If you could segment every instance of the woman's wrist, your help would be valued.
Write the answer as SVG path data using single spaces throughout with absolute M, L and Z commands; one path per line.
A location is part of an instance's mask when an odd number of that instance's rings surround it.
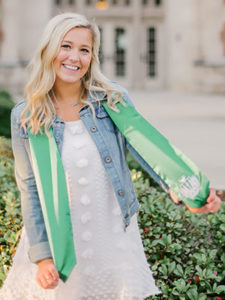
M 39 267 L 40 265 L 46 263 L 53 262 L 53 259 L 51 258 L 46 258 L 42 260 L 36 262 L 36 263 Z

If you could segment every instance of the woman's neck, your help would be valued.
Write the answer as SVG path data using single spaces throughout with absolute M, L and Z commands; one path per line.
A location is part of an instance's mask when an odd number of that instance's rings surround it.
M 76 83 L 78 84 L 66 84 L 68 85 L 58 83 L 54 85 L 53 90 L 53 92 L 58 102 L 62 102 L 64 103 L 74 101 L 74 100 L 79 101 L 82 93 L 82 87 L 81 82 Z

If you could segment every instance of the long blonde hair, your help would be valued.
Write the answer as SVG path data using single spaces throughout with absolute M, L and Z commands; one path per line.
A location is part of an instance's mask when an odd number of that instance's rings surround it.
M 99 53 L 100 39 L 100 33 L 96 24 L 91 22 L 81 15 L 74 13 L 63 13 L 52 18 L 48 23 L 45 29 L 35 54 L 28 67 L 30 71 L 29 80 L 25 88 L 25 97 L 27 101 L 27 105 L 21 114 L 21 126 L 26 130 L 27 125 L 30 129 L 32 134 L 43 133 L 42 128 L 48 134 L 48 130 L 51 125 L 56 113 L 52 100 L 51 94 L 55 79 L 55 73 L 53 67 L 53 61 L 60 49 L 61 43 L 66 33 L 73 28 L 78 27 L 88 28 L 92 35 L 93 48 L 92 51 L 92 59 L 89 69 L 81 80 L 83 88 L 82 96 L 87 90 L 91 93 L 100 91 L 106 93 L 109 107 L 116 110 L 115 104 L 119 101 L 123 103 L 120 91 L 113 88 L 109 80 L 104 76 L 100 70 L 98 54 Z M 90 101 L 81 98 L 82 101 L 87 103 L 91 108 L 94 115 L 94 108 Z M 97 93 L 93 93 L 96 97 Z M 100 101 L 101 99 L 96 99 Z

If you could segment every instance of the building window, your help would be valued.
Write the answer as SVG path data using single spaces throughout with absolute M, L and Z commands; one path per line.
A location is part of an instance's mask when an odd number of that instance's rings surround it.
M 154 0 L 154 4 L 155 6 L 159 6 L 162 5 L 162 0 Z M 142 0 L 143 5 L 151 5 L 152 3 L 152 1 L 148 0 Z
M 154 27 L 149 27 L 147 30 L 147 75 L 150 77 L 154 77 L 157 75 L 156 72 L 156 28 Z
M 155 0 L 155 4 L 156 6 L 160 6 L 162 4 L 162 0 Z
M 114 5 L 130 5 L 131 1 L 132 0 L 111 0 L 111 4 Z
M 121 76 L 121 77 L 125 76 L 126 64 L 126 32 L 124 28 L 116 28 L 115 31 L 115 54 L 114 58 L 115 66 L 115 75 L 117 76 Z
M 55 0 L 55 4 L 57 5 L 61 5 L 62 4 L 62 0 Z
M 68 0 L 69 5 L 74 5 L 75 4 L 75 0 Z
M 91 5 L 92 4 L 92 0 L 86 0 L 86 5 Z

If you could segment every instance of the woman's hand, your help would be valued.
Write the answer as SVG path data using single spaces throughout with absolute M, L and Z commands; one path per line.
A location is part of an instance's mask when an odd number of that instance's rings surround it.
M 221 200 L 216 194 L 216 190 L 212 188 L 210 188 L 210 193 L 206 201 L 208 203 L 203 206 L 199 208 L 193 208 L 189 206 L 186 203 L 186 207 L 193 213 L 202 213 L 209 212 L 214 213 L 218 211 L 220 209 L 221 205 Z
M 50 259 L 45 259 L 38 262 L 37 263 L 38 267 L 39 267 L 37 272 L 36 279 L 38 283 L 42 288 L 47 289 L 54 289 L 58 284 L 59 279 L 59 275 L 57 270 L 54 264 L 53 259 L 49 258 Z

